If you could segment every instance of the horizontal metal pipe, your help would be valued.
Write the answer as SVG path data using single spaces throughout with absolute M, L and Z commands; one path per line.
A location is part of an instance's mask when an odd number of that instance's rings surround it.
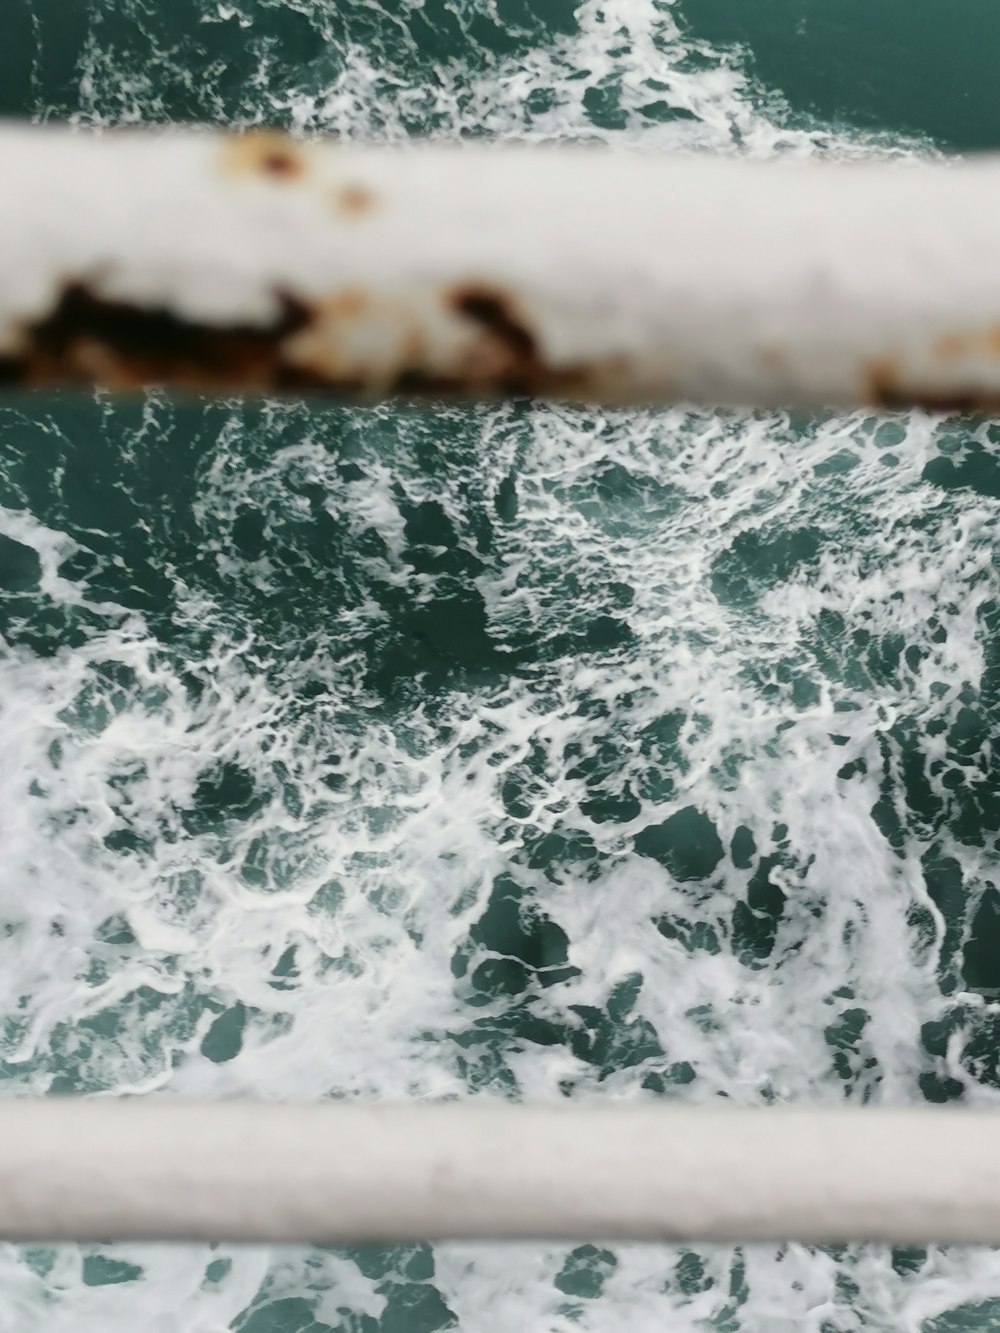
M 770 162 L 647 155 L 581 147 L 461 146 L 360 147 L 261 133 L 115 131 L 98 135 L 48 128 L 0 129 L 0 383 L 29 385 L 68 382 L 124 388 L 159 383 L 206 391 L 335 392 L 354 397 L 535 395 L 615 404 L 681 401 L 744 405 L 990 408 L 1000 397 L 1000 160 L 923 163 Z
M 844 1242 L 855 1241 L 1000 1243 L 1000 1116 L 974 1111 L 855 1109 L 827 1110 L 467 1104 L 281 1106 L 269 1104 L 7 1099 L 0 1102 L 0 1238 L 17 1241 L 157 1239 L 348 1243 L 448 1238 L 510 1238 Z

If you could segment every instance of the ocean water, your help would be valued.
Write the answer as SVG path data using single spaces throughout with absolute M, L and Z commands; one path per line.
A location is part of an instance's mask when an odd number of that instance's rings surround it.
M 682 411 L 597 413 L 538 406 L 413 410 L 32 394 L 0 401 L 0 1074 L 6 1094 L 145 1093 L 258 1098 L 425 1097 L 996 1105 L 1000 1099 L 1000 784 L 992 739 L 1000 714 L 1000 426 L 924 415 L 814 417 Z M 754 154 L 915 154 L 1000 145 L 992 65 L 997 13 L 921 5 L 719 0 L 242 0 L 6 0 L 0 58 L 0 113 L 94 124 L 171 121 L 264 122 L 364 138 L 494 135 Z M 1000 1328 L 1000 1256 L 989 1250 L 595 1245 L 443 1245 L 350 1250 L 123 1246 L 0 1248 L 0 1333 L 652 1333 L 939 1332 Z

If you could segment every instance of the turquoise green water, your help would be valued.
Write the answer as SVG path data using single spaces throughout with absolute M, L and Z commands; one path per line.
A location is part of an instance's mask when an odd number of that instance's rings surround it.
M 154 1092 L 217 1097 L 445 1097 L 995 1105 L 1000 1087 L 1000 789 L 992 741 L 1000 710 L 1000 589 L 994 553 L 1000 514 L 1000 438 L 991 422 L 899 417 L 580 412 L 530 406 L 414 411 L 29 395 L 0 403 L 0 892 L 0 1074 L 9 1093 Z M 972 8 L 897 5 L 535 0 L 364 4 L 7 0 L 0 54 L 0 112 L 92 124 L 132 120 L 263 121 L 363 137 L 488 134 L 768 153 L 917 152 L 1000 145 L 990 68 L 998 19 Z M 937 1333 L 1000 1327 L 1000 1259 L 985 1249 L 595 1246 L 420 1246 L 359 1250 L 112 1246 L 0 1249 L 0 1333 L 340 1333 L 889 1330 Z

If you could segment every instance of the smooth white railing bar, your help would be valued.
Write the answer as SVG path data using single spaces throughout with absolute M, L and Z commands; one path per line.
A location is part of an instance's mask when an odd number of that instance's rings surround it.
M 260 133 L 116 131 L 99 135 L 43 127 L 0 128 L 0 380 L 8 384 L 95 383 L 117 388 L 158 383 L 215 391 L 338 392 L 362 397 L 530 394 L 614 404 L 680 401 L 739 405 L 988 408 L 1000 400 L 1000 160 L 910 163 L 769 162 L 647 155 L 581 147 L 471 146 L 360 147 Z
M 836 1110 L 681 1108 L 619 1105 L 527 1107 L 484 1103 L 396 1105 L 329 1104 L 317 1106 L 151 1101 L 0 1100 L 0 1238 L 17 1241 L 157 1239 L 349 1243 L 446 1238 L 512 1238 L 844 1242 L 855 1241 L 1000 1243 L 1000 1115 L 973 1111 L 852 1109 Z

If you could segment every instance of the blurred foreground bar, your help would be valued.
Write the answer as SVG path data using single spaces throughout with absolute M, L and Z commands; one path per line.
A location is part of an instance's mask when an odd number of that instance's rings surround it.
M 361 147 L 261 133 L 120 130 L 97 135 L 52 127 L 0 128 L 0 383 L 15 385 L 171 386 L 196 392 L 333 393 L 362 402 L 393 397 L 486 399 L 526 395 L 605 404 L 701 403 L 752 406 L 990 409 L 1000 398 L 1000 161 L 835 163 L 652 156 L 581 147 L 459 146 Z
M 853 1109 L 833 1110 L 687 1108 L 638 1106 L 519 1106 L 481 1102 L 398 1106 L 335 1103 L 308 1107 L 268 1104 L 6 1098 L 0 1104 L 0 1238 L 16 1241 L 161 1239 L 350 1244 L 438 1239 L 623 1239 L 684 1242 L 791 1240 L 813 1243 L 876 1241 L 905 1245 L 1000 1242 L 1000 1115 L 973 1111 Z

